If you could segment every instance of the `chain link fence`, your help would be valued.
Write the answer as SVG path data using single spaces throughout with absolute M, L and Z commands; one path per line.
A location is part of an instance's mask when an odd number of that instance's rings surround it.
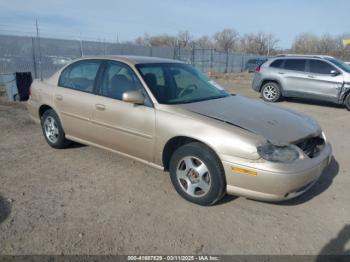
M 204 72 L 216 72 L 223 73 L 240 72 L 245 71 L 247 61 L 250 59 L 264 58 L 264 57 L 251 54 L 233 53 L 220 51 L 213 49 L 204 49 L 173 47 L 157 47 L 94 41 L 68 40 L 19 36 L 14 36 L 0 35 L 0 74 L 19 72 L 31 72 L 34 78 L 45 78 L 50 76 L 60 68 L 74 59 L 82 56 L 99 55 L 134 55 L 159 57 L 180 60 L 193 65 Z

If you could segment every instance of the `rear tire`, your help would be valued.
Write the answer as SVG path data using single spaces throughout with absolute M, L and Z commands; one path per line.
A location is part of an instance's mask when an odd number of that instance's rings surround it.
M 50 146 L 57 149 L 62 149 L 67 147 L 70 145 L 70 141 L 65 138 L 65 134 L 60 122 L 59 118 L 55 111 L 51 109 L 44 111 L 42 118 L 41 119 L 41 123 L 43 134 L 45 138 L 45 139 Z
M 350 93 L 349 93 L 346 98 L 345 101 L 345 105 L 348 111 L 350 111 Z
M 205 206 L 212 205 L 223 197 L 226 192 L 226 184 L 224 172 L 220 159 L 217 156 L 212 150 L 203 144 L 197 142 L 193 142 L 185 145 L 177 149 L 171 157 L 170 162 L 170 174 L 172 183 L 177 192 L 185 199 L 193 203 Z
M 275 82 L 266 82 L 261 89 L 261 95 L 264 101 L 269 102 L 277 102 L 282 97 L 281 93 L 281 89 L 279 85 Z

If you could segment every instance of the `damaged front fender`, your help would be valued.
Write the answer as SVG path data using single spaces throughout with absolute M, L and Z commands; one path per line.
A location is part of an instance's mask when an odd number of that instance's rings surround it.
M 344 83 L 344 84 L 339 95 L 339 102 L 340 104 L 344 104 L 345 102 L 345 100 L 348 94 L 349 96 L 350 92 L 350 82 L 348 83 Z

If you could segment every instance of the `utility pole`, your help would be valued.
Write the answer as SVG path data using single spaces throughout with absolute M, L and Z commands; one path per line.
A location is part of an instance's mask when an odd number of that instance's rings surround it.
M 33 63 L 34 75 L 34 79 L 37 79 L 38 76 L 37 75 L 36 57 L 35 52 L 35 44 L 34 37 L 31 37 L 32 43 L 32 55 Z
M 83 47 L 82 36 L 80 32 L 80 37 L 79 41 L 80 47 L 80 54 L 82 58 L 84 56 Z
M 270 51 L 270 39 L 271 35 L 269 34 L 268 33 L 268 38 L 267 47 L 268 51 L 267 49 L 267 57 L 269 57 Z
M 42 67 L 42 57 L 41 50 L 40 35 L 39 30 L 38 21 L 36 18 L 36 36 L 38 44 L 39 57 L 39 61 L 40 75 L 40 79 L 43 80 Z

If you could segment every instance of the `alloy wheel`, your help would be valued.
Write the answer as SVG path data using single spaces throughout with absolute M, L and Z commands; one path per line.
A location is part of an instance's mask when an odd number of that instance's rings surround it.
M 275 99 L 277 97 L 278 93 L 278 91 L 276 87 L 272 85 L 268 85 L 264 88 L 263 93 L 263 94 L 265 98 L 266 99 L 270 101 Z
M 188 156 L 183 158 L 179 161 L 176 171 L 176 176 L 181 187 L 187 194 L 193 197 L 202 197 L 208 193 L 211 187 L 211 178 L 210 173 L 206 165 L 199 159 L 192 156 Z
M 58 126 L 54 118 L 50 116 L 49 116 L 45 119 L 44 124 L 44 126 L 45 134 L 47 138 L 50 142 L 54 144 L 58 141 L 58 137 L 59 131 Z

